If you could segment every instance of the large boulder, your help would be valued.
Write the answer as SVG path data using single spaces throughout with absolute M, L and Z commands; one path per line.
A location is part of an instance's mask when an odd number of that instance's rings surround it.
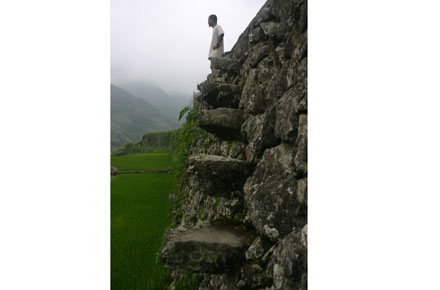
M 294 109 L 295 103 L 294 104 L 295 96 L 293 93 L 293 89 L 291 89 L 278 101 L 277 106 L 277 110 L 275 128 L 275 135 L 280 138 L 283 142 L 294 143 L 296 139 L 297 135 L 298 127 L 298 118 L 297 111 Z
M 300 229 L 293 231 L 280 241 L 279 245 L 275 249 L 266 270 L 266 273 L 273 278 L 273 286 L 269 289 L 274 290 L 307 290 L 307 225 Z
M 246 61 L 247 62 L 245 63 L 254 68 L 258 65 L 261 60 L 268 56 L 271 50 L 271 48 L 268 44 L 262 43 L 258 43 L 258 44 L 254 46 L 252 50 L 250 55 Z
M 232 272 L 239 263 L 244 260 L 244 253 L 247 248 L 254 238 L 253 234 L 237 230 L 231 227 L 203 227 L 199 228 L 180 229 L 170 230 L 165 234 L 166 244 L 160 255 L 161 260 L 165 263 L 166 267 L 188 273 L 219 273 Z
M 262 158 L 258 163 L 253 175 L 247 180 L 244 187 L 245 199 L 248 208 L 247 214 L 251 222 L 262 235 L 275 242 L 291 231 L 295 227 L 305 225 L 307 206 L 303 198 L 298 198 L 298 187 L 297 174 L 294 169 L 294 157 L 296 152 L 294 146 L 289 144 L 281 144 L 279 146 L 266 150 Z M 301 184 L 301 191 L 305 186 Z M 306 195 L 302 192 L 302 196 Z
M 282 67 L 278 62 L 278 53 L 271 51 L 268 56 L 263 54 L 264 58 L 258 62 L 257 68 L 250 69 L 250 70 L 246 77 L 239 104 L 239 108 L 250 114 L 259 114 L 263 113 L 274 104 L 281 96 L 287 88 L 287 82 L 286 73 L 288 70 L 288 66 Z M 255 54 L 253 54 L 248 58 L 252 61 L 248 64 L 251 65 L 259 59 L 259 53 L 265 53 L 256 49 Z M 261 49 L 266 48 L 263 45 Z M 256 60 L 252 58 L 257 57 Z
M 246 120 L 243 125 L 241 129 L 241 133 L 242 135 L 248 143 L 246 150 L 246 154 L 247 160 L 252 161 L 258 161 L 262 154 L 265 148 L 269 148 L 275 146 L 279 144 L 279 138 L 275 136 L 274 130 L 275 126 L 276 116 L 276 108 L 272 107 L 267 109 L 265 113 L 257 115 L 250 115 Z
M 298 79 L 294 86 L 287 90 L 278 101 L 276 107 L 277 107 L 275 129 L 275 135 L 280 138 L 283 142 L 294 143 L 297 138 L 300 114 L 301 115 L 307 114 L 307 79 L 305 75 L 303 78 Z M 306 124 L 306 117 L 302 116 L 301 125 L 303 129 Z

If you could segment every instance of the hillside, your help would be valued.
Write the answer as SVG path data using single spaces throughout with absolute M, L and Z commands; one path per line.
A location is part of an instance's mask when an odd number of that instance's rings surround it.
M 111 150 L 113 151 L 122 146 L 128 142 L 138 142 L 145 133 L 153 131 L 161 131 L 175 129 L 178 127 L 177 121 L 172 120 L 160 112 L 160 110 L 145 100 L 137 97 L 119 87 L 112 84 L 111 87 Z
M 179 113 L 185 106 L 189 105 L 190 100 L 191 96 L 177 95 L 170 95 L 160 88 L 151 84 L 142 82 L 124 82 L 117 85 L 135 96 L 144 100 L 158 108 L 162 114 L 169 118 L 170 120 L 178 122 Z

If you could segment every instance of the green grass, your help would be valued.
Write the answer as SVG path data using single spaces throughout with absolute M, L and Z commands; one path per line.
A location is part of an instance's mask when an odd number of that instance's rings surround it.
M 171 150 L 155 148 L 155 153 L 145 153 L 133 154 L 122 156 L 111 156 L 111 164 L 120 170 L 155 170 L 166 169 L 170 167 L 171 163 Z
M 111 182 L 111 289 L 120 290 L 140 289 L 145 290 L 165 289 L 171 281 L 170 273 L 157 258 L 157 254 L 163 243 L 163 233 L 165 228 L 170 225 L 172 219 L 170 215 L 171 204 L 167 197 L 170 191 L 170 174 L 129 174 L 116 176 Z M 161 169 L 170 167 L 170 152 L 166 150 L 160 150 L 163 152 L 128 155 L 117 158 L 115 163 L 112 157 L 112 165 L 119 168 L 118 164 L 126 164 L 126 170 L 143 169 Z
M 178 280 L 176 285 L 175 290 L 195 290 L 199 289 L 199 278 L 197 274 L 187 274 L 185 275 L 184 275 Z

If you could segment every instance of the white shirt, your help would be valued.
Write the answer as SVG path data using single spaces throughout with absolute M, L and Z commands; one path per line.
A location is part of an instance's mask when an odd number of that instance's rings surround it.
M 214 50 L 213 47 L 213 46 L 217 44 L 219 36 L 222 34 L 224 34 L 224 32 L 221 26 L 217 24 L 213 29 L 212 39 L 209 51 L 208 59 L 212 57 L 221 57 L 224 52 L 224 41 L 222 40 L 219 47 L 218 48 Z

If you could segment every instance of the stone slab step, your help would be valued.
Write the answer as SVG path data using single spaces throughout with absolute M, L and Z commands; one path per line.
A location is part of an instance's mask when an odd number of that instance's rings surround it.
M 208 227 L 170 230 L 165 234 L 166 244 L 160 255 L 160 259 L 165 263 L 168 268 L 175 269 L 189 273 L 223 273 L 232 272 L 237 264 L 245 260 L 244 253 L 254 239 L 254 234 L 245 232 L 229 227 L 210 226 Z
M 241 94 L 241 90 L 239 86 L 233 84 L 210 82 L 205 82 L 201 87 L 201 91 L 202 97 L 207 103 L 215 108 L 223 107 L 232 108 L 238 108 Z
M 198 119 L 199 127 L 223 139 L 230 140 L 242 140 L 244 139 L 241 134 L 241 127 L 245 120 L 243 111 L 238 109 L 224 108 L 218 108 L 213 110 L 205 110 L 201 111 Z
M 215 69 L 220 69 L 220 70 L 229 72 L 238 73 L 239 72 L 241 68 L 241 64 L 238 59 L 236 59 L 229 57 L 211 57 L 211 62 Z

